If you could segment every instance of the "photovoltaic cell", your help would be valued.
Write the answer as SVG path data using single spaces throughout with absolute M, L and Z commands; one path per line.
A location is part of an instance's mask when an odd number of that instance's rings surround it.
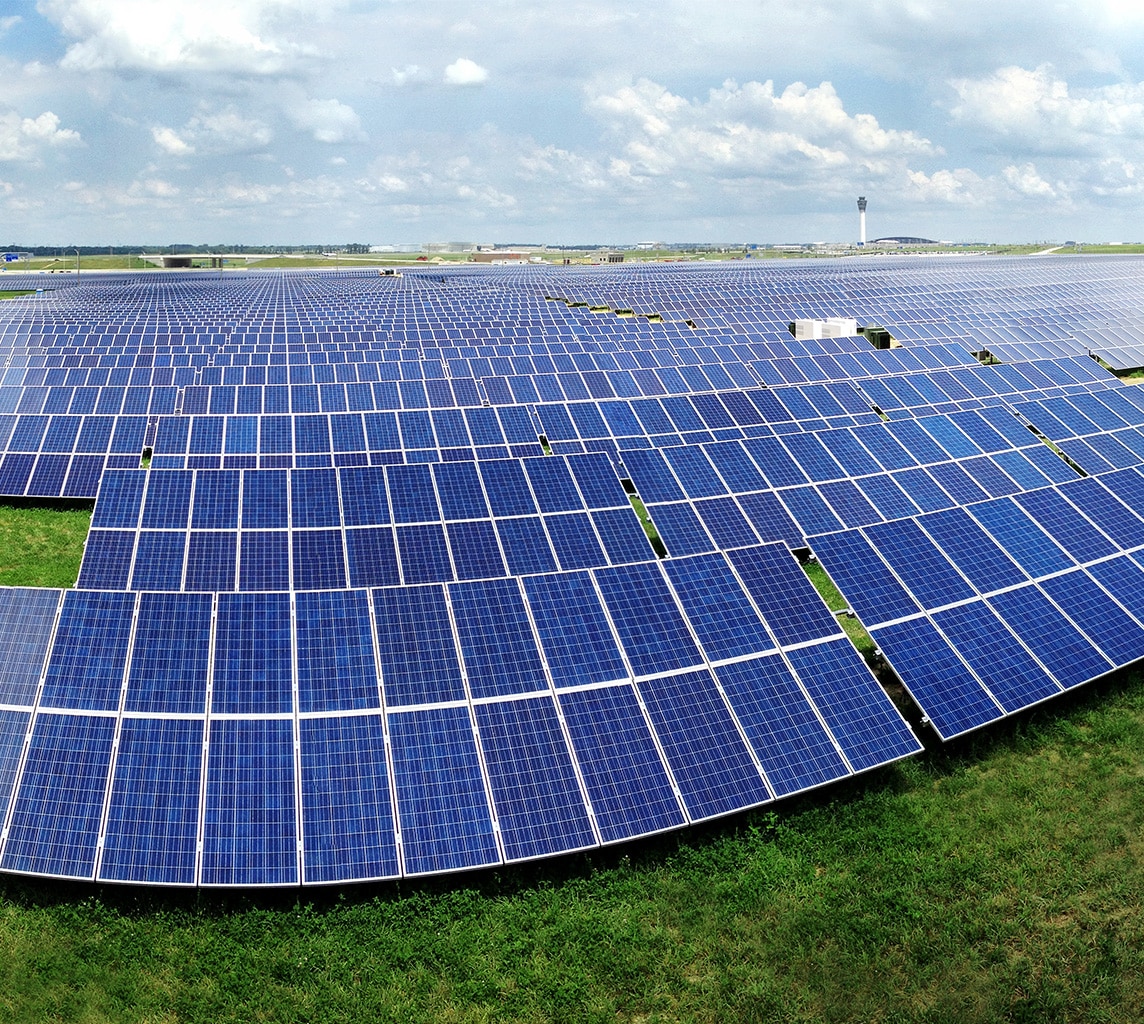
M 594 845 L 596 841 L 551 697 L 480 704 L 475 710 L 506 857 L 511 860 L 533 857 Z
M 949 644 L 937 631 L 928 619 L 922 617 L 877 628 L 872 631 L 872 636 L 911 694 L 924 710 L 938 734 L 947 739 L 1000 717 L 1003 713 Z
M 367 593 L 363 591 L 330 591 L 296 594 L 295 602 L 299 712 L 344 711 L 379 707 L 379 692 Z
M 636 677 L 700 664 L 704 660 L 656 564 L 638 564 L 601 570 L 595 574 L 597 582 L 633 671 Z
M 771 796 L 709 672 L 701 670 L 662 677 L 640 683 L 638 687 L 692 820 L 706 818 L 768 801 Z
M 373 592 L 381 670 L 387 706 L 415 705 L 466 699 L 451 622 L 443 588 L 439 586 L 417 587 L 380 589 Z
M 136 596 L 129 593 L 69 591 L 65 595 L 57 633 L 49 655 L 40 706 L 73 709 L 116 711 L 119 705 Z
M 298 883 L 297 836 L 292 720 L 284 719 L 216 719 L 210 723 L 202 854 L 202 884 L 248 886 Z
M 712 554 L 669 560 L 664 567 L 687 617 L 710 661 L 717 661 L 773 649 L 775 645 L 762 620 L 722 555 Z
M 498 863 L 502 859 L 497 847 L 471 719 L 467 707 L 446 707 L 388 715 L 397 806 L 403 845 L 405 873 L 412 874 L 452 870 Z
M 794 649 L 788 653 L 792 667 L 822 715 L 853 769 L 860 771 L 918 751 L 921 746 L 846 637 L 813 646 Z
M 328 882 L 393 877 L 399 873 L 385 750 L 385 736 L 379 715 L 304 719 L 300 722 L 303 836 L 305 881 Z
M 587 572 L 528 577 L 523 582 L 544 653 L 555 686 L 560 687 L 608 682 L 626 678 L 628 674 L 601 604 Z
M 26 588 L 0 588 L 0 704 L 33 705 L 62 594 L 60 590 Z
M 774 655 L 737 662 L 719 667 L 716 671 L 729 703 L 739 720 L 776 796 L 784 796 L 843 777 L 850 773 L 832 739 L 781 657 Z
M 213 601 L 209 594 L 145 593 L 139 596 L 138 622 L 127 683 L 125 710 L 150 714 L 170 713 L 201 714 L 205 712 Z
M 516 579 L 506 579 L 452 585 L 449 589 L 461 649 L 473 698 L 510 695 L 549 689 L 534 635 Z
M 1008 714 L 1060 692 L 1060 688 L 984 602 L 973 602 L 937 612 L 932 616 L 934 622 L 970 667 L 985 684 Z
M 7 841 L 1 865 L 5 870 L 81 878 L 93 877 L 102 806 L 107 782 L 115 724 L 115 717 L 44 714 L 37 715 L 19 787 L 14 799 Z
M 144 881 L 156 884 L 194 884 L 203 748 L 204 719 L 152 719 L 130 718 L 123 721 L 112 784 L 99 878 L 111 881 Z
M 256 593 L 252 594 L 221 594 L 218 598 L 213 683 L 212 714 L 265 714 L 288 713 L 293 710 L 292 683 L 293 652 L 291 630 L 290 597 L 284 593 Z
M 651 733 L 634 692 L 628 685 L 563 693 L 559 700 L 603 843 L 607 843 L 682 825 L 685 820 Z
M 1085 682 L 1111 670 L 1113 664 L 1093 646 L 1034 585 L 992 596 L 988 602 L 1011 630 L 1031 649 L 1050 672 L 1066 688 Z

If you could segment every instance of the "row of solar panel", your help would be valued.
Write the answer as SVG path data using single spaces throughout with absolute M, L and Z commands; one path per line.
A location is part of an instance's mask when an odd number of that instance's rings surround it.
M 777 549 L 532 578 L 515 581 L 336 593 L 212 595 L 67 593 L 41 680 L 39 670 L 60 599 L 57 591 L 0 591 L 0 638 L 23 649 L 4 652 L 0 778 L 18 779 L 1 866 L 9 870 L 142 881 L 260 884 L 298 881 L 298 847 L 310 882 L 442 870 L 537 856 L 668 828 L 804 789 L 917 751 L 915 740 L 789 555 Z M 28 738 L 29 714 L 15 709 L 38 693 L 38 712 Z M 295 786 L 301 787 L 301 829 L 295 820 Z M 354 710 L 352 717 L 290 717 Z M 302 749 L 298 782 L 292 750 Z M 388 802 L 396 794 L 397 826 Z
M 1144 478 L 1138 470 L 1124 470 L 1097 478 L 1079 479 L 1054 487 L 857 530 L 810 538 L 810 545 L 938 731 L 946 739 L 1144 657 L 1144 572 L 1135 562 L 1144 547 Z

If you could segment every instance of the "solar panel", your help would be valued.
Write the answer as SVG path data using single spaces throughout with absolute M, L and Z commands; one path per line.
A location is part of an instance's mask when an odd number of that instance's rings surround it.
M 917 743 L 789 551 L 812 548 L 941 735 L 954 736 L 1140 657 L 1144 486 L 1144 404 L 1044 319 L 1063 307 L 1117 360 L 1127 359 L 1136 302 L 1121 260 L 1072 262 L 892 262 L 871 268 L 738 263 L 635 268 L 471 268 L 413 271 L 400 278 L 225 274 L 204 304 L 190 277 L 122 277 L 57 289 L 50 304 L 8 303 L 0 313 L 0 494 L 97 497 L 77 590 L 0 592 L 0 800 L 15 792 L 0 868 L 121 881 L 217 885 L 323 883 L 455 870 L 619 841 L 810 788 L 916 751 Z M 892 324 L 902 347 L 874 352 L 864 339 L 790 339 L 791 316 L 857 315 Z M 620 480 L 629 473 L 668 554 L 658 560 Z M 646 314 L 612 318 L 544 299 L 545 290 L 596 306 Z M 38 802 L 36 786 L 73 787 L 74 807 Z M 47 751 L 78 768 L 58 780 Z M 1045 431 L 1087 479 L 1027 427 Z M 983 367 L 970 348 L 1008 361 Z

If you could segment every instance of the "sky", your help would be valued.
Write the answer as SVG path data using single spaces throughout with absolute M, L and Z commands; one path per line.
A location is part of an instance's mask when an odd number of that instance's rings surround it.
M 867 236 L 912 235 L 955 241 L 1135 241 L 1144 238 L 1144 5 L 1135 0 L 395 0 L 0 0 L 0 245 L 225 244 L 587 243 L 856 241 L 858 194 L 868 198 Z

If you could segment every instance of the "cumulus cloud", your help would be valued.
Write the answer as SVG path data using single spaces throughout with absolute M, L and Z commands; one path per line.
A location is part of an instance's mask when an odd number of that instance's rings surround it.
M 267 76 L 291 70 L 292 63 L 315 53 L 312 47 L 273 32 L 274 17 L 298 5 L 278 0 L 245 0 L 241 4 L 225 0 L 167 0 L 158 4 L 150 0 L 41 0 L 40 10 L 73 39 L 60 64 L 66 69 L 84 71 L 123 69 L 165 73 L 213 71 Z
M 270 143 L 273 134 L 269 126 L 259 120 L 242 116 L 233 108 L 214 110 L 204 108 L 194 116 L 178 131 L 165 125 L 152 128 L 153 140 L 165 154 L 176 157 L 185 157 L 196 153 L 222 155 L 261 151 Z
M 1074 90 L 1046 63 L 1032 70 L 1013 66 L 1001 68 L 982 79 L 955 79 L 950 83 L 958 97 L 951 110 L 952 117 L 957 121 L 1009 139 L 1029 150 L 1052 153 L 1084 155 L 1100 140 L 1116 141 L 1131 140 L 1138 144 L 1144 139 L 1144 84 L 1118 83 L 1094 88 Z
M 307 99 L 288 110 L 288 115 L 296 127 L 309 132 L 316 141 L 329 144 L 347 142 L 361 141 L 365 139 L 360 120 L 353 108 L 335 99 Z
M 37 159 L 45 148 L 53 148 L 74 145 L 82 142 L 79 133 L 71 129 L 60 128 L 60 119 L 54 112 L 46 111 L 35 118 L 22 118 L 14 111 L 0 113 L 0 161 L 27 161 Z
M 883 128 L 872 114 L 849 114 L 829 81 L 811 88 L 798 81 L 777 94 L 772 81 L 738 84 L 730 80 L 703 99 L 688 100 L 645 78 L 638 83 L 588 98 L 588 107 L 611 127 L 616 136 L 626 139 L 621 156 L 632 175 L 654 177 L 703 171 L 729 178 L 769 174 L 784 178 L 814 179 L 847 167 L 881 174 L 907 157 L 934 156 L 941 150 L 915 132 Z
M 391 69 L 391 76 L 393 84 L 399 87 L 412 83 L 424 80 L 425 76 L 419 65 L 413 64 L 408 64 L 399 68 L 395 67 Z
M 155 142 L 165 153 L 175 156 L 186 156 L 194 153 L 194 147 L 186 142 L 172 129 L 168 127 L 154 127 L 151 132 Z
M 445 68 L 443 79 L 446 84 L 456 86 L 472 86 L 484 83 L 488 78 L 488 71 L 470 59 L 462 57 Z

